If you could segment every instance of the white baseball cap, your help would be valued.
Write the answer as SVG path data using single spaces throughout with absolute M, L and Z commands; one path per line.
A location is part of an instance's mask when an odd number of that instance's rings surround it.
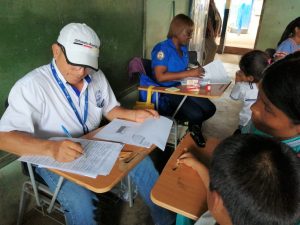
M 70 23 L 62 28 L 58 37 L 57 42 L 61 45 L 66 57 L 68 63 L 80 66 L 89 67 L 95 70 L 98 70 L 98 60 L 99 54 L 100 40 L 94 30 L 90 28 L 90 27 L 83 23 L 82 24 L 78 23 Z

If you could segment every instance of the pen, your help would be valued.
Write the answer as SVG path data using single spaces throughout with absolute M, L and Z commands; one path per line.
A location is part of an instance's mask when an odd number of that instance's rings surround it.
M 72 138 L 72 137 L 69 131 L 62 125 L 61 126 L 61 127 L 63 131 L 68 138 Z M 82 154 L 86 157 L 87 157 L 85 153 Z
M 61 127 L 65 134 L 68 138 L 72 138 L 72 137 L 68 130 L 62 125 L 61 126 Z

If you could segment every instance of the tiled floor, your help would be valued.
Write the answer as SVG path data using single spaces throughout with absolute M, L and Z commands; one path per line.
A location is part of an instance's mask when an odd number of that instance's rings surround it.
M 104 225 L 151 225 L 153 224 L 147 208 L 140 198 L 136 199 L 133 207 L 131 209 L 126 202 L 117 201 L 113 198 L 102 195 L 101 198 L 101 210 L 102 220 Z M 222 138 L 230 135 L 236 129 L 238 122 L 238 113 L 240 108 L 240 104 L 231 100 L 229 96 L 230 91 L 233 84 L 230 86 L 222 97 L 213 101 L 217 107 L 217 111 L 214 117 L 204 123 L 203 132 L 206 137 L 211 136 Z M 28 225 L 57 225 L 58 223 L 52 220 L 33 209 L 25 215 L 23 224 Z M 240 56 L 232 55 L 217 55 L 216 57 L 224 62 L 225 68 L 231 78 L 234 79 L 235 72 L 238 68 L 237 66 Z M 167 160 L 171 152 L 166 150 L 164 154 L 160 151 L 156 151 L 152 156 L 157 163 L 159 171 L 163 167 L 161 162 Z M 137 98 L 137 92 L 134 92 L 121 101 L 123 105 L 131 106 Z M 63 217 L 60 216 L 58 220 L 63 221 Z

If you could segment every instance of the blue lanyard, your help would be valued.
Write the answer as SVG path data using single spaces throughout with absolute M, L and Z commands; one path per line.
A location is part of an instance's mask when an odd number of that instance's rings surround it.
M 65 86 L 59 77 L 52 62 L 50 63 L 51 67 L 52 73 L 56 81 L 60 87 L 74 112 L 78 120 L 82 126 L 84 134 L 86 134 L 90 131 L 89 130 L 86 124 L 88 112 L 88 88 L 86 88 L 85 95 L 85 101 L 84 112 L 83 121 L 82 119 L 78 112 L 74 103 L 72 100 L 72 99 Z

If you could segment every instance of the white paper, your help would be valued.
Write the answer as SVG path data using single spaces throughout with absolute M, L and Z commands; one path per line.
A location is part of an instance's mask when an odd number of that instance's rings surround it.
M 220 60 L 216 60 L 208 64 L 203 67 L 205 70 L 205 75 L 200 83 L 201 85 L 202 81 L 204 83 L 210 81 L 211 84 L 219 84 L 228 83 L 230 82 L 230 78 L 227 73 L 221 61 Z
M 64 171 L 78 174 L 94 178 L 98 175 L 108 175 L 115 163 L 118 157 L 120 152 L 124 145 L 119 143 L 114 143 L 102 141 L 97 141 L 84 139 L 70 138 L 63 138 L 51 138 L 51 140 L 57 140 L 68 139 L 77 142 L 81 144 L 84 150 L 84 154 L 77 159 L 71 162 L 59 162 L 53 159 L 52 157 L 31 155 L 29 156 L 22 156 L 17 160 L 27 162 L 43 167 L 57 169 Z
M 157 119 L 150 118 L 141 123 L 127 121 L 119 119 L 115 119 L 107 125 L 94 136 L 97 138 L 120 142 L 133 145 L 149 148 L 153 143 L 162 150 L 164 150 L 166 145 L 167 141 L 172 125 L 172 121 L 165 117 L 161 116 Z

